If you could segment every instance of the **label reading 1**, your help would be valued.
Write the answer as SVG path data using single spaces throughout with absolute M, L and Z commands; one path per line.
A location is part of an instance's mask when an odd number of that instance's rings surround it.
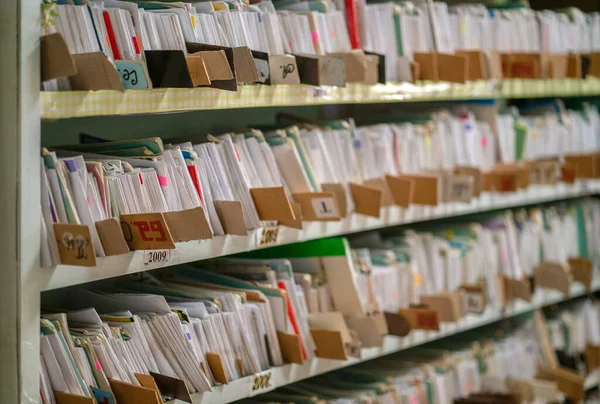
M 272 378 L 272 371 L 267 371 L 265 372 L 259 373 L 255 375 L 252 380 L 250 392 L 249 396 L 254 396 L 274 389 L 274 384 Z
M 144 253 L 144 264 L 145 266 L 157 264 L 163 264 L 169 262 L 171 255 L 171 250 L 149 250 Z
M 267 228 L 263 228 L 262 233 L 262 234 L 258 243 L 259 246 L 267 246 L 274 245 L 278 243 L 279 229 L 279 227 L 269 227 Z
M 334 219 L 339 217 L 339 213 L 336 206 L 335 201 L 332 197 L 327 197 L 325 198 L 313 198 L 311 201 L 314 213 L 317 219 Z

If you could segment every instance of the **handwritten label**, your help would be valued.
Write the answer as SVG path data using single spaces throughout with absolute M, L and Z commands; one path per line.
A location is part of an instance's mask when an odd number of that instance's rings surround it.
M 469 313 L 481 314 L 485 311 L 486 303 L 484 292 L 481 288 L 463 288 L 463 305 L 466 312 Z
M 269 57 L 269 65 L 271 74 L 270 76 L 271 84 L 301 84 L 295 57 L 291 55 L 274 55 Z
M 61 264 L 67 265 L 96 266 L 96 255 L 88 225 L 62 224 L 54 224 L 54 231 L 58 248 Z
M 148 84 L 143 66 L 140 62 L 130 61 L 115 61 L 115 65 L 121 79 L 122 84 L 125 89 L 148 89 Z
M 473 181 L 472 177 L 460 176 L 461 177 L 455 176 L 450 179 L 450 191 L 448 197 L 448 201 L 455 202 L 463 202 L 467 203 L 471 201 L 473 194 Z
M 313 198 L 311 201 L 314 213 L 317 219 L 334 219 L 340 216 L 336 206 L 334 198 L 330 197 L 323 198 Z
M 145 214 L 133 214 L 121 215 L 121 224 L 124 236 L 131 250 L 155 250 L 174 249 L 175 245 L 165 221 L 164 216 L 160 213 L 149 213 Z
M 160 264 L 164 264 L 169 262 L 171 257 L 171 250 L 152 250 L 144 252 L 144 265 L 146 266 Z
M 546 161 L 538 162 L 531 163 L 530 168 L 530 179 L 531 183 L 535 184 L 548 185 L 552 185 L 556 183 L 558 179 L 558 165 L 556 162 Z
M 259 233 L 260 237 L 258 242 L 258 246 L 269 246 L 278 244 L 279 230 L 279 226 L 276 227 L 271 227 L 263 228 L 261 233 Z
M 249 396 L 253 396 L 267 392 L 274 389 L 275 387 L 272 377 L 272 371 L 266 371 L 254 375 L 252 379 L 251 387 Z

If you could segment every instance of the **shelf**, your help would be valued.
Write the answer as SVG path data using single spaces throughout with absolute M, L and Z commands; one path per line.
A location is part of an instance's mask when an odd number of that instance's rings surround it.
M 271 387 L 259 391 L 263 393 L 311 377 L 315 376 L 403 350 L 486 325 L 543 307 L 572 299 L 586 294 L 583 285 L 579 284 L 571 285 L 570 297 L 566 299 L 558 292 L 550 290 L 537 290 L 531 303 L 520 301 L 513 302 L 504 308 L 496 308 L 488 307 L 482 315 L 468 315 L 456 323 L 442 323 L 440 332 L 415 330 L 405 337 L 386 335 L 382 347 L 370 348 L 362 348 L 360 358 L 353 358 L 343 361 L 316 358 L 301 365 L 289 364 L 266 371 L 260 374 L 271 372 Z M 194 404 L 224 404 L 252 396 L 252 391 L 254 376 L 248 376 L 235 381 L 227 385 L 219 386 L 209 393 L 199 393 L 192 395 Z M 593 283 L 593 291 L 600 291 L 600 280 Z M 586 382 L 586 386 L 593 387 L 594 380 L 591 376 Z
M 547 186 L 532 187 L 510 194 L 486 194 L 469 204 L 443 204 L 436 207 L 415 206 L 405 209 L 394 206 L 384 208 L 379 219 L 356 214 L 352 214 L 338 222 L 306 222 L 303 230 L 280 226 L 277 245 L 286 244 L 332 236 L 336 236 L 383 228 L 496 210 L 586 196 L 600 193 L 600 181 L 587 181 L 574 184 L 559 184 L 555 187 Z M 248 236 L 217 236 L 211 240 L 177 243 L 177 249 L 171 251 L 169 262 L 149 265 L 144 264 L 145 251 L 137 251 L 122 255 L 99 258 L 97 267 L 84 267 L 60 265 L 54 268 L 40 268 L 38 274 L 28 284 L 40 291 L 50 290 L 148 270 L 254 250 L 265 247 L 260 245 L 262 229 L 250 232 Z
M 184 111 L 287 106 L 405 102 L 511 98 L 563 97 L 600 95 L 600 79 L 590 77 L 585 80 L 568 79 L 560 80 L 532 80 L 514 79 L 499 81 L 478 81 L 461 84 L 444 83 L 394 84 L 393 83 L 373 85 L 349 84 L 345 87 L 315 87 L 307 85 L 280 85 L 272 86 L 262 85 L 240 86 L 238 92 L 231 92 L 209 88 L 179 89 L 129 90 L 122 92 L 113 91 L 77 92 L 41 92 L 41 119 L 54 119 L 78 117 L 111 115 L 150 114 Z
M 586 391 L 593 389 L 598 387 L 600 378 L 600 369 L 595 369 L 590 374 L 586 376 L 584 384 L 584 387 Z

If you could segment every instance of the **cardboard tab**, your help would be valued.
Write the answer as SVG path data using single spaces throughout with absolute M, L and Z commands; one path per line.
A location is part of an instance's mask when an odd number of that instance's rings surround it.
M 566 368 L 553 368 L 546 366 L 541 366 L 537 377 L 544 380 L 550 380 L 556 382 L 560 391 L 567 397 L 576 402 L 581 402 L 585 397 L 584 377 L 574 371 Z
M 390 206 L 394 204 L 394 199 L 391 192 L 390 188 L 385 178 L 374 178 L 374 179 L 370 179 L 363 182 L 365 186 L 366 185 L 372 187 L 381 191 L 382 195 L 382 206 Z
M 277 334 L 278 340 L 280 345 L 283 358 L 286 362 L 299 364 L 303 364 L 303 359 L 302 346 L 300 338 L 298 335 L 285 333 L 278 331 Z
M 600 345 L 594 345 L 587 343 L 585 353 L 585 358 L 587 370 L 588 373 L 590 373 L 594 370 L 600 367 Z
M 330 192 L 313 192 L 311 193 L 294 193 L 293 197 L 296 202 L 300 204 L 302 212 L 303 221 L 339 221 L 341 217 L 338 205 L 334 194 Z
M 506 277 L 501 277 L 504 290 L 504 298 L 505 302 L 509 302 L 518 298 L 523 300 L 527 302 L 531 302 L 532 296 L 530 285 L 527 280 L 523 280 L 513 279 Z
M 290 205 L 294 214 L 294 220 L 279 221 L 280 224 L 284 226 L 293 228 L 301 230 L 303 229 L 302 220 L 303 222 L 302 209 L 300 203 L 290 201 Z
M 378 218 L 380 217 L 382 202 L 382 194 L 381 190 L 368 186 L 351 183 L 349 185 L 355 207 L 355 212 L 369 216 Z
M 321 183 L 321 189 L 325 192 L 332 192 L 337 202 L 340 214 L 340 217 L 346 217 L 348 213 L 347 198 L 346 192 L 347 192 L 346 186 L 344 184 L 336 183 Z
M 346 77 L 344 61 L 341 57 L 327 56 L 303 55 L 295 55 L 301 83 L 317 86 L 326 85 L 344 87 L 346 82 L 345 77 Z
M 485 290 L 483 286 L 477 284 L 469 285 L 461 285 L 460 289 L 463 294 L 463 307 L 466 313 L 482 314 L 485 310 L 486 306 L 486 295 Z
M 177 242 L 182 242 L 194 240 L 199 240 L 212 239 L 213 235 L 211 230 L 203 208 L 201 207 L 193 208 L 175 212 L 167 212 L 163 214 L 174 241 Z
M 148 388 L 154 390 L 158 400 L 162 402 L 162 396 L 160 391 L 153 377 L 149 375 L 135 373 L 135 377 L 142 387 Z M 103 401 L 98 401 L 101 402 Z
M 176 248 L 172 237 L 164 217 L 163 213 L 147 213 L 143 214 L 129 214 L 121 215 L 120 219 L 124 237 L 131 250 L 147 250 L 170 249 Z
M 208 352 L 206 354 L 206 359 L 214 378 L 216 382 L 223 384 L 228 384 L 228 377 L 223 363 L 220 355 Z
M 293 85 L 300 84 L 300 78 L 296 62 L 296 58 L 292 55 L 270 55 L 268 58 L 270 73 L 270 79 L 269 84 L 275 85 L 282 84 L 289 84 Z
M 272 187 L 268 188 L 251 188 L 250 191 L 256 207 L 260 220 L 267 221 L 271 221 L 294 220 L 294 213 L 283 187 Z
M 241 202 L 239 201 L 213 201 L 215 206 L 216 211 L 220 221 L 224 229 L 225 234 L 232 235 L 237 235 L 244 236 L 248 234 L 245 224 Z
M 91 266 L 96 266 L 96 255 L 89 227 L 86 225 L 64 224 L 54 223 L 54 232 L 58 248 L 61 264 L 66 265 Z
M 230 91 L 237 91 L 237 75 L 235 67 L 235 61 L 233 48 L 214 45 L 203 44 L 186 42 L 186 47 L 189 54 L 193 56 L 198 56 L 202 58 L 207 71 L 208 76 L 210 80 L 210 87 L 222 89 Z M 214 54 L 211 52 L 218 52 L 220 53 Z M 225 64 L 225 58 L 227 63 Z
M 320 358 L 339 360 L 345 360 L 348 358 L 343 340 L 341 332 L 337 331 L 311 329 L 310 331 L 317 348 L 316 347 L 315 355 Z
M 473 197 L 474 191 L 474 181 L 473 177 L 466 175 L 454 175 L 446 174 L 444 176 L 443 187 L 444 185 L 443 200 L 445 202 L 458 202 L 469 203 Z
M 583 69 L 582 56 L 579 54 L 568 54 L 567 70 L 566 77 L 570 78 L 579 79 L 583 78 Z
M 595 52 L 585 55 L 589 58 L 589 62 L 588 75 L 593 77 L 600 78 L 600 52 Z
M 63 77 L 70 77 L 77 74 L 77 69 L 74 61 L 72 58 L 64 39 L 60 33 L 45 35 L 40 37 L 40 60 L 42 81 L 50 80 Z
M 505 78 L 538 79 L 545 78 L 548 74 L 549 64 L 545 55 L 538 53 L 524 53 L 514 54 L 501 54 L 503 74 Z
M 259 81 L 259 78 L 255 62 L 249 47 L 245 46 L 233 47 L 234 65 L 238 83 L 245 84 L 255 83 Z
M 561 173 L 561 181 L 567 183 L 571 184 L 575 182 L 576 176 L 576 171 L 575 167 L 571 164 L 567 163 L 560 167 Z
M 584 154 L 582 155 L 569 155 L 564 157 L 565 165 L 575 171 L 574 176 L 577 178 L 597 178 L 600 174 L 598 170 L 597 157 L 592 154 Z
M 593 275 L 593 263 L 591 260 L 583 258 L 569 258 L 568 262 L 573 279 L 575 281 L 581 282 L 585 287 L 588 294 L 591 290 L 591 287 Z
M 364 52 L 367 56 L 367 78 L 365 84 L 378 84 L 376 83 L 387 84 L 385 55 L 383 54 L 366 51 Z
M 385 178 L 390 192 L 395 204 L 404 208 L 408 208 L 412 202 L 414 197 L 415 181 L 410 179 L 397 177 L 390 175 L 386 175 Z
M 77 74 L 70 78 L 72 91 L 89 91 L 106 90 L 125 91 L 119 75 L 114 65 L 103 52 L 95 52 L 89 53 L 75 54 L 71 56 L 76 66 Z
M 473 197 L 479 197 L 481 193 L 482 187 L 481 170 L 475 167 L 463 166 L 459 166 L 454 169 L 454 173 L 460 175 L 465 175 L 473 177 Z
M 462 304 L 463 299 L 461 294 L 457 292 L 447 292 L 433 295 L 424 295 L 420 296 L 420 302 L 427 307 L 438 312 L 439 321 L 444 322 L 454 322 L 459 320 L 462 316 L 463 311 Z
M 413 181 L 414 182 L 413 203 L 418 204 L 435 206 L 439 204 L 441 197 L 441 180 L 439 176 L 435 175 L 401 175 L 397 178 Z
M 54 391 L 54 394 L 57 404 L 96 404 L 95 400 L 91 397 L 81 396 L 63 392 L 58 391 Z
M 163 396 L 175 398 L 176 400 L 180 400 L 187 403 L 191 403 L 193 402 L 189 392 L 183 380 L 165 375 L 157 373 L 150 371 L 150 374 L 154 380 L 157 387 L 160 392 Z
M 108 379 L 112 390 L 116 399 L 119 404 L 136 404 L 140 403 L 155 404 L 162 404 L 162 400 L 159 400 L 155 391 L 149 388 L 138 386 L 113 379 Z
M 414 52 L 414 60 L 420 65 L 420 73 L 421 79 L 425 80 L 440 81 L 458 83 L 466 83 L 468 76 L 468 62 L 466 56 L 429 52 Z
M 543 261 L 534 269 L 534 278 L 536 287 L 543 287 L 559 291 L 567 297 L 569 296 L 570 286 L 572 281 L 572 277 L 567 266 L 558 263 Z
M 439 331 L 439 321 L 438 311 L 432 309 L 426 308 L 410 308 L 406 309 L 400 309 L 399 314 L 405 318 L 409 325 L 411 330 L 428 330 Z
M 389 334 L 402 337 L 408 335 L 411 329 L 409 321 L 402 315 L 397 313 L 386 312 L 384 313 L 389 332 Z
M 331 53 L 328 55 L 342 58 L 344 62 L 346 77 L 346 82 L 351 83 L 366 83 L 367 79 L 368 59 L 363 50 L 355 49 L 348 52 L 341 52 Z
M 114 217 L 103 221 L 96 222 L 95 225 L 106 256 L 125 254 L 131 251 L 130 250 L 125 239 L 119 222 Z
M 559 166 L 558 161 L 534 161 L 528 163 L 530 176 L 530 181 L 532 184 L 545 185 L 554 185 L 558 182 L 558 178 Z
M 182 50 L 150 50 L 145 52 L 148 73 L 152 83 L 155 88 L 192 88 L 201 85 L 210 85 L 211 83 L 206 66 L 202 57 L 198 55 L 186 55 Z
M 502 79 L 502 66 L 500 56 L 498 53 L 489 51 L 475 50 L 473 51 L 456 51 L 455 54 L 459 56 L 463 56 L 467 58 L 468 70 L 467 79 L 470 81 L 496 79 Z
M 147 72 L 146 66 L 144 61 L 137 61 L 115 60 L 114 63 L 123 85 L 124 89 L 151 89 L 152 85 L 149 81 L 149 76 Z
M 385 318 L 382 313 L 374 313 L 370 315 L 350 316 L 346 317 L 346 322 L 349 329 L 357 334 L 361 346 L 366 348 L 373 347 L 380 347 L 383 343 L 383 335 L 388 334 L 387 325 L 385 322 Z

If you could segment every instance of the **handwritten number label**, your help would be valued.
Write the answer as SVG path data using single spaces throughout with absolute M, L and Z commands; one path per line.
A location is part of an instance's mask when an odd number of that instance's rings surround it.
M 295 72 L 295 68 L 294 64 L 288 63 L 290 64 L 281 65 L 280 67 L 282 71 L 282 78 L 285 79 L 288 75 L 289 74 L 293 74 L 294 70 Z
M 95 250 L 91 238 L 89 227 L 86 225 L 62 224 L 54 224 L 54 230 L 61 263 L 67 265 L 96 266 Z
M 252 380 L 250 392 L 250 396 L 254 396 L 274 389 L 274 382 L 272 378 L 272 371 L 267 371 L 265 372 L 259 373 L 255 375 Z
M 144 265 L 149 266 L 147 265 L 168 263 L 171 257 L 171 250 L 150 250 L 145 252 L 144 257 Z
M 148 88 L 148 84 L 146 78 L 144 70 L 140 62 L 132 61 L 115 61 L 115 65 L 118 71 L 122 84 L 125 89 L 144 89 Z
M 483 293 L 480 291 L 465 291 L 464 298 L 464 303 L 467 313 L 474 313 L 479 314 L 485 312 L 485 299 Z
M 165 231 L 161 222 L 157 220 L 152 221 L 135 221 L 134 224 L 137 227 L 143 241 L 152 241 L 163 242 L 167 240 L 166 236 Z M 155 233 L 158 233 L 158 237 L 156 237 Z M 155 234 L 149 234 L 153 232 Z
M 326 198 L 313 198 L 311 201 L 314 212 L 317 219 L 334 219 L 339 217 L 339 213 L 336 206 L 334 199 L 330 197 Z
M 159 250 L 172 249 L 176 248 L 164 218 L 161 213 L 148 213 L 146 214 L 133 214 L 121 215 L 121 225 L 125 239 L 132 250 Z
M 258 245 L 261 246 L 265 246 L 274 245 L 278 243 L 279 229 L 279 227 L 271 227 L 269 228 L 263 228 L 261 237 L 260 238 Z

